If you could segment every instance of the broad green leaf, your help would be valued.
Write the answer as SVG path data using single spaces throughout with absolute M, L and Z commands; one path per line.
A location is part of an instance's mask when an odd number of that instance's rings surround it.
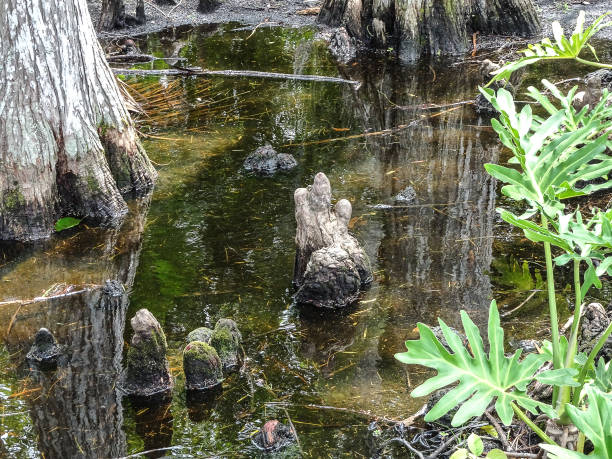
M 531 194 L 531 190 L 528 188 L 529 184 L 524 178 L 519 171 L 503 166 L 490 163 L 484 164 L 484 166 L 488 173 L 494 177 L 506 183 L 510 183 L 522 189 Z
M 473 433 L 471 433 L 468 438 L 467 442 L 468 446 L 468 448 L 473 455 L 480 456 L 484 450 L 484 446 L 481 438 L 477 435 Z
M 501 450 L 496 448 L 488 452 L 485 458 L 486 459 L 507 459 L 507 455 Z
M 566 410 L 571 420 L 574 424 L 591 442 L 593 446 L 593 452 L 587 456 L 587 455 L 577 453 L 558 447 L 548 447 L 551 445 L 539 445 L 544 449 L 552 453 L 554 458 L 588 458 L 607 459 L 612 458 L 612 395 L 604 393 L 594 386 L 587 386 L 585 389 L 588 398 L 587 400 L 588 406 L 585 411 L 571 405 L 567 405 Z
M 608 393 L 612 391 L 612 365 L 609 361 L 607 364 L 601 356 L 595 369 L 595 376 L 593 384 L 604 393 Z
M 591 456 L 588 456 L 584 454 L 561 447 L 557 445 L 541 444 L 538 446 L 552 454 L 547 455 L 551 459 L 588 459 L 590 458 L 595 459 Z M 607 458 L 601 458 L 604 459 L 609 459 Z
M 451 455 L 449 459 L 467 459 L 469 454 L 467 449 L 463 448 L 459 448 Z
M 561 238 L 549 229 L 538 225 L 531 221 L 521 219 L 507 210 L 500 209 L 500 214 L 503 220 L 517 227 L 522 229 L 527 238 L 535 242 L 548 242 L 569 252 L 573 252 L 572 248 L 565 239 Z
M 597 57 L 588 41 L 601 29 L 612 25 L 612 21 L 604 22 L 604 19 L 611 13 L 606 13 L 595 20 L 592 25 L 584 29 L 584 12 L 581 12 L 578 17 L 574 32 L 569 39 L 563 35 L 563 31 L 558 21 L 552 24 L 554 43 L 548 38 L 542 39 L 540 43 L 530 44 L 527 49 L 522 50 L 521 53 L 525 56 L 516 61 L 510 62 L 496 71 L 493 78 L 487 85 L 488 87 L 492 82 L 504 79 L 508 79 L 513 72 L 521 68 L 535 63 L 541 60 L 576 59 L 585 47 L 591 49 L 597 61 Z
M 76 218 L 70 217 L 64 217 L 60 219 L 55 223 L 55 230 L 58 232 L 74 227 L 80 224 L 81 220 Z
M 440 399 L 425 416 L 425 421 L 434 421 L 455 407 L 461 405 L 451 421 L 453 426 L 461 425 L 471 418 L 483 414 L 491 401 L 496 400 L 495 408 L 504 425 L 510 425 L 513 417 L 512 401 L 534 414 L 542 411 L 553 417 L 555 412 L 550 405 L 530 399 L 525 392 L 527 385 L 533 381 L 535 372 L 547 357 L 537 354 L 529 354 L 522 360 L 520 349 L 511 357 L 505 357 L 503 348 L 504 332 L 500 325 L 499 315 L 495 301 L 490 304 L 488 328 L 489 355 L 485 354 L 482 339 L 476 326 L 465 312 L 461 311 L 462 324 L 469 343 L 469 351 L 463 344 L 458 336 L 439 318 L 439 323 L 451 352 L 446 349 L 435 336 L 429 327 L 421 323 L 417 324 L 420 334 L 420 339 L 405 342 L 408 351 L 394 355 L 398 360 L 407 364 L 416 364 L 437 370 L 437 375 L 427 380 L 412 391 L 412 396 L 417 397 L 424 396 L 455 382 L 459 383 Z
M 564 368 L 560 369 L 543 371 L 536 376 L 536 380 L 544 384 L 556 386 L 564 386 L 577 387 L 581 385 L 573 378 L 578 374 L 578 370 L 574 368 Z

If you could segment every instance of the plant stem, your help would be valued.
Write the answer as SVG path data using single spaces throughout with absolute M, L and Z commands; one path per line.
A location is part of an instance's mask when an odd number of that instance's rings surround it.
M 551 332 L 551 337 L 553 356 L 553 365 L 554 369 L 562 369 L 562 364 L 560 350 L 558 320 L 554 282 L 551 247 L 549 242 L 544 242 L 544 247 L 546 263 L 546 270 L 547 286 Z M 558 398 L 558 389 L 555 385 L 553 389 L 553 406 L 556 406 Z M 545 215 L 542 213 L 542 225 L 544 228 L 548 228 L 548 221 Z
M 577 348 L 577 337 L 579 328 L 581 305 L 582 299 L 580 277 L 580 259 L 574 259 L 574 277 L 575 307 L 573 320 L 565 363 L 565 367 L 569 368 L 573 366 L 575 356 Z M 571 397 L 571 388 L 568 386 L 562 386 L 559 390 L 559 397 L 557 409 L 559 414 L 561 423 L 566 424 L 570 422 L 565 409 L 566 404 L 570 403 Z
M 589 61 L 575 56 L 575 60 L 581 63 L 591 66 L 607 69 L 612 69 L 612 64 L 606 64 L 597 62 Z
M 601 336 L 594 347 L 591 351 L 588 357 L 586 362 L 582 368 L 578 376 L 578 381 L 581 385 L 575 389 L 574 396 L 572 402 L 573 405 L 578 406 L 580 399 L 580 394 L 584 385 L 584 383 L 588 371 L 593 364 L 596 356 L 612 333 L 612 322 L 611 322 Z
M 574 259 L 574 280 L 575 302 L 575 307 L 573 321 L 571 330 L 567 356 L 566 355 L 565 367 L 569 367 L 572 366 L 577 347 L 577 338 L 579 327 L 581 306 L 582 300 L 580 277 L 580 259 Z
M 583 453 L 584 449 L 585 441 L 585 437 L 584 433 L 580 432 L 579 433 L 579 434 L 576 447 L 576 451 L 579 453 Z
M 510 403 L 514 411 L 520 419 L 528 425 L 543 441 L 549 444 L 553 445 L 557 445 L 553 440 L 532 421 L 528 418 L 524 412 L 520 410 L 520 408 L 513 402 Z

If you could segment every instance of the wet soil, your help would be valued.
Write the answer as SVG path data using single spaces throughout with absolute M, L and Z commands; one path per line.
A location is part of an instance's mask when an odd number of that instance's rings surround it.
M 199 0 L 177 0 L 177 5 L 158 5 L 153 2 L 145 2 L 147 22 L 142 25 L 100 33 L 102 38 L 120 38 L 128 36 L 136 36 L 156 32 L 167 28 L 187 25 L 218 24 L 236 22 L 247 28 L 276 26 L 293 27 L 312 26 L 316 24 L 316 12 L 306 10 L 322 6 L 323 0 L 224 0 L 219 8 L 210 13 L 204 14 L 197 11 Z M 585 11 L 587 25 L 601 15 L 612 10 L 608 0 L 577 1 L 573 0 L 534 0 L 543 26 L 542 36 L 552 36 L 551 25 L 552 21 L 559 21 L 566 32 L 573 30 L 578 15 L 581 10 Z M 100 12 L 100 0 L 88 0 L 89 9 L 95 25 Z M 484 45 L 488 48 L 495 48 L 504 44 L 503 39 L 492 37 L 484 38 Z M 612 39 L 612 26 L 599 31 L 598 39 Z M 126 13 L 135 15 L 136 0 L 125 0 Z M 325 31 L 327 27 L 317 24 L 318 29 Z
M 310 8 L 320 6 L 323 0 L 226 0 L 213 12 L 204 14 L 197 11 L 199 0 L 177 0 L 177 5 L 158 5 L 153 2 L 145 2 L 145 13 L 148 21 L 143 25 L 107 32 L 99 33 L 102 38 L 119 38 L 127 36 L 134 36 L 157 32 L 163 29 L 187 25 L 220 24 L 235 22 L 250 29 L 254 26 L 265 27 L 275 26 L 294 27 L 308 26 L 315 24 L 316 14 L 300 14 L 300 12 Z M 88 0 L 88 6 L 95 25 L 100 13 L 100 0 Z M 125 0 L 127 14 L 135 15 L 136 0 Z

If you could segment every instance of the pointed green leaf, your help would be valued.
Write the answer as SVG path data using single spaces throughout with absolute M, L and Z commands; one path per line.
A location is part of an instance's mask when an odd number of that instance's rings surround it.
M 461 405 L 452 420 L 453 425 L 460 425 L 471 418 L 482 414 L 492 400 L 497 399 L 495 404 L 497 413 L 506 425 L 511 423 L 513 415 L 512 402 L 533 413 L 540 411 L 548 413 L 553 412 L 552 407 L 542 402 L 531 400 L 524 392 L 527 386 L 534 378 L 534 374 L 547 357 L 537 354 L 531 354 L 521 361 L 519 350 L 511 357 L 505 357 L 503 349 L 503 330 L 500 325 L 499 313 L 495 301 L 490 306 L 488 331 L 490 347 L 488 358 L 484 351 L 483 341 L 475 325 L 465 312 L 461 313 L 464 329 L 470 345 L 470 351 L 464 346 L 459 338 L 443 321 L 439 320 L 440 326 L 452 353 L 446 350 L 428 327 L 419 323 L 420 339 L 406 342 L 407 352 L 396 354 L 397 359 L 404 363 L 421 365 L 437 370 L 437 374 L 413 390 L 412 395 L 416 397 L 426 395 L 435 390 L 455 382 L 459 383 L 438 401 L 425 417 L 425 421 L 432 421 L 447 413 L 456 406 Z

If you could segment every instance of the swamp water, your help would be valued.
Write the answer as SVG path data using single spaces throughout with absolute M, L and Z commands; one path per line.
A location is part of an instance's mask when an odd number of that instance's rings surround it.
M 542 285 L 540 252 L 515 234 L 496 215 L 496 183 L 486 174 L 482 164 L 501 159 L 496 135 L 468 104 L 441 108 L 432 106 L 473 99 L 479 79 L 476 66 L 460 65 L 406 67 L 382 58 L 338 68 L 310 29 L 259 28 L 255 33 L 227 24 L 153 35 L 138 43 L 143 51 L 162 56 L 179 55 L 204 68 L 319 74 L 361 81 L 360 87 L 337 83 L 233 78 L 131 78 L 130 85 L 182 93 L 149 119 L 142 118 L 141 130 L 152 135 L 143 143 L 161 176 L 150 200 L 131 202 L 131 213 L 120 230 L 76 228 L 35 246 L 3 245 L 0 254 L 0 380 L 0 457 L 118 457 L 153 450 L 148 457 L 251 457 L 261 454 L 250 440 L 267 419 L 292 420 L 300 442 L 284 455 L 316 457 L 371 457 L 379 446 L 370 422 L 406 419 L 425 403 L 408 395 L 427 375 L 424 369 L 400 364 L 393 357 L 414 334 L 417 321 L 433 324 L 437 316 L 459 329 L 459 310 L 464 308 L 479 325 L 485 324 L 487 307 L 493 295 L 505 311 L 517 307 Z M 319 170 L 328 174 L 335 199 L 348 198 L 353 205 L 352 231 L 368 252 L 375 272 L 375 281 L 356 306 L 344 312 L 302 310 L 291 303 L 295 230 L 293 190 L 308 185 Z M 168 338 L 170 367 L 177 381 L 170 403 L 138 407 L 122 397 L 116 384 L 131 333 L 128 318 L 145 306 L 157 317 Z M 213 326 L 220 317 L 232 317 L 242 330 L 247 361 L 242 372 L 228 376 L 220 393 L 197 401 L 185 395 L 181 353 L 187 333 L 198 326 Z M 109 308 L 100 308 L 99 297 L 88 295 L 85 302 L 55 301 L 27 304 L 11 301 L 39 296 L 52 286 L 60 293 L 66 284 L 102 283 L 108 278 L 120 280 L 129 290 Z M 51 375 L 29 374 L 22 361 L 38 328 L 47 326 L 66 348 L 68 362 Z M 300 166 L 290 173 L 263 178 L 243 174 L 241 165 L 248 153 L 267 142 L 296 158 Z M 511 338 L 546 337 L 545 292 L 536 292 L 530 301 L 503 323 Z M 411 203 L 396 203 L 392 197 L 409 185 L 417 195 Z M 612 297 L 609 286 L 595 293 L 608 302 Z

